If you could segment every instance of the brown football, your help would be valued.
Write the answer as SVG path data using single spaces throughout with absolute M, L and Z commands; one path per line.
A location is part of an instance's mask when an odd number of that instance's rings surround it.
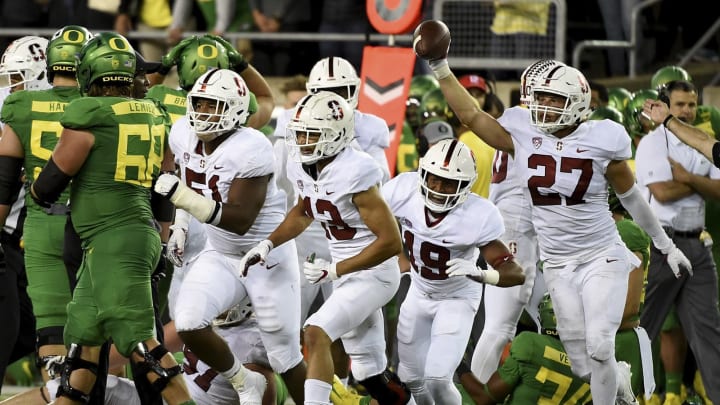
M 423 59 L 432 60 L 447 58 L 447 53 L 451 38 L 450 32 L 448 28 L 442 21 L 436 20 L 427 20 L 419 24 L 415 30 L 413 36 L 413 47 L 417 55 Z

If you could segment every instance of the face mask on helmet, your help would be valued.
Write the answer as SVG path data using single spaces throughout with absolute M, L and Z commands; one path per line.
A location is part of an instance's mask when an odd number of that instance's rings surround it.
M 305 164 L 312 164 L 322 159 L 334 156 L 341 152 L 352 140 L 354 136 L 354 112 L 345 99 L 334 93 L 322 91 L 317 93 L 305 96 L 297 105 L 293 111 L 291 120 L 287 123 L 286 140 L 290 155 L 298 162 Z
M 477 177 L 475 158 L 470 149 L 462 143 L 454 139 L 446 139 L 440 141 L 431 147 L 425 155 L 421 158 L 419 174 L 420 178 L 420 191 L 424 198 L 425 206 L 430 210 L 437 213 L 449 211 L 466 200 Z
M 188 94 L 187 99 L 187 114 L 189 124 L 200 140 L 209 141 L 246 123 L 249 116 L 250 92 L 241 76 L 235 72 L 225 69 L 214 69 L 200 76 Z
M 557 336 L 557 321 L 554 312 L 552 302 L 550 295 L 546 293 L 542 299 L 538 307 L 542 334 L 554 336 Z
M 23 85 L 23 89 L 32 91 L 48 89 L 51 87 L 46 78 L 46 51 L 48 40 L 37 36 L 27 36 L 16 40 L 7 47 L 0 61 L 0 82 L 8 84 L 1 88 L 14 87 Z
M 532 100 L 529 106 L 531 113 L 531 122 L 533 126 L 547 133 L 553 133 L 564 128 L 575 125 L 586 119 L 591 112 L 590 107 L 591 92 L 587 81 L 582 73 L 576 69 L 568 66 L 563 66 L 549 70 L 541 76 L 531 90 Z
M 532 100 L 531 95 L 531 90 L 537 81 L 543 74 L 552 69 L 559 66 L 565 66 L 565 64 L 559 61 L 548 59 L 542 59 L 535 62 L 526 68 L 521 75 L 520 100 L 521 105 L 529 105 Z
M 220 328 L 226 328 L 239 325 L 251 316 L 253 312 L 252 304 L 249 297 L 245 297 L 241 302 L 214 320 L 213 325 Z
M 201 76 L 213 69 L 229 69 L 229 60 L 227 52 L 223 46 L 212 38 L 207 36 L 202 36 L 186 46 L 183 50 L 177 62 L 177 69 L 180 87 L 185 90 L 190 90 L 198 79 Z
M 87 29 L 81 26 L 73 25 L 69 25 L 55 32 L 49 42 L 47 48 L 47 69 L 48 81 L 52 81 L 55 74 L 58 73 L 74 77 L 76 70 L 76 57 L 80 52 L 82 48 L 93 36 Z
M 306 86 L 308 93 L 312 94 L 321 91 L 329 91 L 337 94 L 343 97 L 353 109 L 357 108 L 360 84 L 360 80 L 354 67 L 345 59 L 338 57 L 329 57 L 319 60 L 313 67 L 310 72 Z

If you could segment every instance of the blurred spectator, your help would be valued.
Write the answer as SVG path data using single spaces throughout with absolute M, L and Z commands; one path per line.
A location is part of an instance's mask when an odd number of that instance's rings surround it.
M 128 32 L 134 29 L 141 33 L 151 33 L 163 32 L 169 27 L 172 22 L 172 14 L 170 0 L 121 0 L 114 24 L 114 31 L 126 37 Z M 140 52 L 146 60 L 153 61 L 160 61 L 163 55 L 169 50 L 166 41 L 159 39 L 146 39 L 139 41 Z
M 301 98 L 308 94 L 306 87 L 306 85 L 308 78 L 303 75 L 295 75 L 285 82 L 281 88 L 281 91 L 285 97 L 283 108 L 290 109 L 294 108 Z
M 47 8 L 42 6 L 40 2 L 30 1 L 4 0 L 6 1 L 0 1 L 0 27 L 5 28 L 28 28 L 43 27 L 47 25 L 48 20 Z M 14 40 L 19 38 L 20 36 L 14 37 L 0 37 L 0 53 L 5 51 L 8 45 Z
M 593 81 L 589 81 L 589 85 L 591 89 L 591 96 L 590 109 L 596 110 L 598 107 L 607 106 L 609 101 L 609 95 L 607 87 L 597 82 Z
M 321 21 L 318 31 L 322 33 L 368 33 L 371 29 L 365 9 L 365 3 L 354 0 L 337 0 L 333 1 L 325 0 L 323 4 L 321 12 Z M 319 45 L 320 57 L 339 56 L 347 60 L 359 71 L 361 67 L 363 49 L 364 45 L 362 42 L 343 42 L 321 41 Z
M 250 7 L 247 0 L 196 0 L 203 19 L 203 24 L 211 34 L 222 36 L 228 32 L 243 32 L 250 31 L 252 27 L 252 17 L 250 13 Z M 168 42 L 173 45 L 180 41 L 192 11 L 192 0 L 175 0 L 172 11 L 172 21 L 168 35 Z M 234 42 L 233 46 L 248 60 L 252 59 L 252 47 L 250 41 L 245 38 Z
M 257 41 L 254 45 L 253 65 L 266 76 L 287 76 L 295 74 L 307 74 L 317 59 L 317 42 Z M 263 33 L 282 32 L 315 32 L 317 28 L 313 26 L 311 0 L 250 0 L 252 16 L 257 28 Z
M 451 125 L 444 121 L 438 120 L 430 120 L 418 129 L 418 149 L 420 157 L 423 157 L 431 147 L 442 140 L 455 138 L 455 133 Z
M 640 3 L 640 0 L 598 0 L 598 3 L 605 29 L 607 39 L 617 41 L 631 41 L 631 16 L 632 10 L 636 5 Z M 609 76 L 623 76 L 628 74 L 627 50 L 615 48 L 607 50 L 608 62 L 608 72 Z M 638 28 L 637 37 L 638 43 L 636 49 L 642 50 L 642 30 Z
M 114 27 L 115 19 L 119 9 L 120 0 L 108 1 L 110 0 L 87 0 L 87 6 L 84 26 L 89 29 L 97 31 L 111 31 Z M 72 23 L 77 24 L 74 20 Z M 78 0 L 74 1 L 78 4 Z
M 544 56 L 542 52 L 543 48 L 539 46 L 538 39 L 547 35 L 550 6 L 549 0 L 527 1 L 505 0 L 494 1 L 495 13 L 491 27 L 492 35 L 490 46 L 491 57 L 523 59 L 538 59 Z M 515 76 L 502 72 L 493 72 L 498 80 L 515 79 L 519 77 L 520 70 Z

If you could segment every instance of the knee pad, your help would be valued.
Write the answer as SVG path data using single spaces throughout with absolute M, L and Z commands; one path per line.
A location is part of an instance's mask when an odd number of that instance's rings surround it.
M 348 353 L 351 360 L 351 369 L 355 377 L 359 380 L 365 379 L 383 372 L 387 366 L 387 362 L 385 358 L 385 347 L 379 347 L 369 346 L 366 351 L 359 353 Z
M 614 336 L 612 337 L 605 336 L 594 334 L 590 334 L 587 338 L 587 351 L 591 358 L 597 361 L 603 362 L 608 360 L 614 355 L 615 349 L 615 343 Z
M 589 355 L 587 351 L 586 342 L 580 339 L 570 339 L 561 341 L 570 360 L 572 370 L 575 375 L 583 377 L 583 376 L 590 375 L 591 371 L 589 360 Z
M 433 398 L 437 400 L 437 403 L 456 403 L 461 400 L 461 396 L 459 392 L 455 387 L 451 379 L 439 378 L 428 378 L 426 381 L 426 385 Z
M 161 358 L 169 352 L 161 344 L 148 352 L 147 347 L 142 341 L 133 351 L 143 357 L 143 361 L 137 362 L 131 361 L 136 390 L 137 390 L 143 404 L 150 403 L 163 403 L 160 394 L 166 387 L 173 378 L 181 373 L 181 368 L 178 364 L 169 368 L 164 368 L 160 362 Z M 146 375 L 151 372 L 159 376 L 155 381 L 150 382 Z
M 411 398 L 410 390 L 400 380 L 394 373 L 386 369 L 381 373 L 361 381 L 360 382 L 366 389 L 368 393 L 382 405 L 403 405 L 408 403 Z
M 97 376 L 97 365 L 80 357 L 81 353 L 81 347 L 76 344 L 71 344 L 64 362 L 62 368 L 60 385 L 57 392 L 57 397 L 63 396 L 68 398 L 73 401 L 80 402 L 87 405 L 90 401 L 90 394 L 86 393 L 74 388 L 70 384 L 70 378 L 72 371 L 85 368 Z

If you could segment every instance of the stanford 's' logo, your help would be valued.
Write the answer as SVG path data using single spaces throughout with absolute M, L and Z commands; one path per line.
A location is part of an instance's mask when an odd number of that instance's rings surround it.
M 339 103 L 335 100 L 332 100 L 328 102 L 328 106 L 332 111 L 332 118 L 337 121 L 341 120 L 344 116 L 344 112 L 342 108 Z

